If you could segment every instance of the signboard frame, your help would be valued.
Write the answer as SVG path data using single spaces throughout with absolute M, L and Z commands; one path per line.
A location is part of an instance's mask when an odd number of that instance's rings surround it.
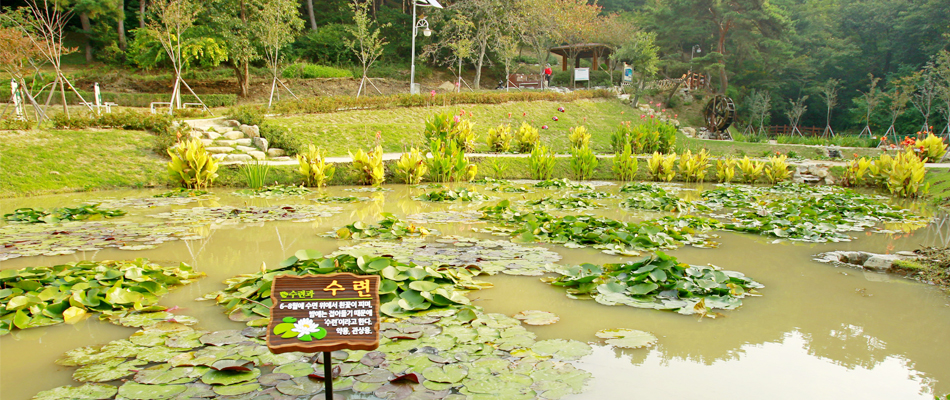
M 575 82 L 580 81 L 589 81 L 590 79 L 590 69 L 588 68 L 574 68 L 574 78 Z

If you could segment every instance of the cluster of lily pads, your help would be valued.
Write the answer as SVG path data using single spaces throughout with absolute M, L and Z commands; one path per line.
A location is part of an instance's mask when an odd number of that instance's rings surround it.
M 61 323 L 73 324 L 82 320 L 92 313 L 105 313 L 103 318 L 124 325 L 135 325 L 139 314 L 146 314 L 148 319 L 166 319 L 155 313 L 164 311 L 165 307 L 157 305 L 158 300 L 167 293 L 169 288 L 185 284 L 205 274 L 192 271 L 191 267 L 183 263 L 174 267 L 164 267 L 151 263 L 144 259 L 137 259 L 133 261 L 84 261 L 47 267 L 30 267 L 0 271 L 0 335 L 6 334 L 15 328 L 22 329 L 45 326 Z
M 539 341 L 514 318 L 470 308 L 462 310 L 445 309 L 420 313 L 407 319 L 382 323 L 380 346 L 376 351 L 346 350 L 333 352 L 331 356 L 333 390 L 370 394 L 387 399 L 464 399 L 468 398 L 553 399 L 580 392 L 591 374 L 568 363 L 591 353 L 590 346 L 581 342 L 558 339 Z M 78 367 L 73 376 L 76 381 L 88 383 L 77 387 L 64 386 L 39 393 L 34 399 L 39 400 L 68 398 L 140 400 L 229 396 L 242 399 L 269 398 L 308 398 L 324 391 L 323 357 L 295 352 L 274 355 L 269 352 L 262 339 L 266 332 L 264 328 L 212 332 L 200 331 L 182 323 L 160 322 L 145 327 L 128 338 L 111 342 L 103 346 L 90 346 L 68 351 L 58 364 Z M 105 382 L 125 380 L 118 388 Z
M 202 239 L 202 236 L 193 232 L 194 225 L 184 224 L 118 222 L 69 222 L 54 224 L 13 224 L 0 226 L 0 261 L 16 258 L 44 255 L 49 256 L 73 254 L 79 251 L 96 251 L 107 248 L 117 248 L 123 250 L 137 250 L 154 248 L 165 241 Z
M 495 229 L 496 232 L 509 233 L 516 242 L 532 242 L 536 241 L 561 244 L 567 247 L 576 248 L 591 246 L 609 254 L 630 255 L 639 255 L 641 251 L 654 251 L 662 249 L 673 249 L 685 245 L 692 245 L 700 247 L 711 247 L 715 245 L 707 231 L 723 227 L 718 221 L 706 218 L 692 216 L 680 217 L 668 217 L 658 220 L 650 220 L 639 223 L 619 221 L 603 217 L 584 215 L 555 216 L 542 211 L 519 211 L 511 207 L 509 200 L 504 200 L 494 206 L 488 206 L 481 209 L 484 219 L 508 225 L 508 229 Z
M 492 275 L 498 273 L 513 275 L 539 276 L 554 269 L 554 265 L 561 257 L 556 253 L 542 247 L 518 245 L 507 240 L 493 240 L 469 238 L 454 236 L 445 236 L 433 242 L 406 242 L 371 241 L 352 246 L 342 247 L 328 256 L 348 254 L 358 257 L 369 257 L 390 256 L 396 261 L 403 263 L 426 267 L 452 266 L 457 267 L 473 267 L 484 274 Z
M 371 199 L 367 197 L 351 196 L 324 196 L 317 198 L 313 199 L 313 201 L 321 203 L 352 203 L 368 201 Z
M 742 305 L 741 298 L 758 294 L 755 290 L 764 286 L 738 272 L 721 270 L 711 265 L 704 266 L 690 265 L 678 262 L 676 258 L 660 252 L 636 262 L 606 264 L 602 265 L 585 264 L 554 270 L 561 276 L 541 279 L 555 286 L 566 287 L 568 296 L 574 298 L 591 298 L 601 304 L 610 305 L 624 304 L 632 307 L 674 311 L 682 314 L 699 314 L 713 317 L 717 315 L 708 311 L 714 309 L 734 309 Z
M 126 211 L 118 209 L 100 209 L 98 204 L 87 204 L 72 208 L 68 207 L 57 208 L 49 211 L 40 209 L 26 208 L 20 208 L 13 211 L 15 212 L 2 215 L 5 220 L 12 223 L 24 223 L 28 224 L 45 223 L 53 224 L 62 221 L 98 220 L 117 217 L 125 215 Z
M 603 206 L 585 198 L 579 198 L 561 197 L 551 198 L 547 197 L 541 199 L 523 201 L 523 205 L 541 210 L 588 210 L 598 208 L 603 208 Z
M 456 201 L 469 202 L 490 200 L 490 197 L 474 191 L 470 191 L 464 188 L 460 190 L 442 190 L 426 193 L 417 197 L 418 200 L 434 202 L 443 202 Z
M 244 189 L 235 191 L 234 194 L 240 196 L 256 198 L 276 198 L 294 196 L 302 196 L 312 194 L 311 190 L 303 186 L 283 185 L 271 185 L 256 189 Z
M 154 195 L 153 197 L 160 198 L 190 197 L 197 197 L 207 195 L 210 193 L 204 190 L 186 188 L 179 188 L 166 192 Z
M 533 186 L 537 188 L 562 189 L 573 189 L 594 190 L 592 185 L 575 182 L 563 178 L 561 179 L 543 180 L 536 183 Z
M 330 233 L 329 236 L 336 237 L 340 239 L 382 239 L 393 240 L 407 238 L 423 237 L 431 233 L 429 229 L 402 221 L 390 213 L 382 213 L 383 219 L 374 224 L 368 224 L 358 221 Z
M 322 205 L 286 205 L 282 206 L 260 207 L 251 206 L 241 207 L 224 206 L 220 207 L 196 207 L 155 214 L 151 217 L 171 220 L 177 222 L 192 222 L 241 223 L 249 223 L 281 220 L 303 222 L 311 221 L 319 217 L 328 217 L 341 212 L 342 208 Z
M 629 194 L 621 204 L 626 208 L 656 211 L 679 212 L 708 211 L 708 207 L 685 200 L 674 194 L 658 186 L 641 183 L 628 183 L 619 192 Z

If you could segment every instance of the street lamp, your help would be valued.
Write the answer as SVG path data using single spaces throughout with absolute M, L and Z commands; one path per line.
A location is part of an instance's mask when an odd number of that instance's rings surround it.
M 413 0 L 413 22 L 411 48 L 411 61 L 410 84 L 410 94 L 419 94 L 419 90 L 414 81 L 415 63 L 415 39 L 418 33 L 419 28 L 424 28 L 422 31 L 425 37 L 431 36 L 432 32 L 425 17 L 422 18 L 417 21 L 416 6 L 443 8 L 443 6 L 436 0 Z

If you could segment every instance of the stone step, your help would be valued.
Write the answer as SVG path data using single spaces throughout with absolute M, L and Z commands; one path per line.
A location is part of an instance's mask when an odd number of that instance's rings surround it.
M 237 150 L 246 153 L 250 154 L 249 153 L 254 151 L 258 151 L 258 149 L 253 147 L 239 145 L 235 147 Z
M 209 153 L 220 154 L 227 154 L 233 152 L 235 149 L 232 147 L 207 147 L 206 149 Z
M 284 150 L 279 148 L 269 148 L 267 151 L 267 155 L 270 157 L 282 157 L 286 154 Z
M 246 153 L 257 160 L 265 160 L 267 155 L 263 152 L 254 150 L 255 151 L 250 151 Z
M 200 139 L 201 142 L 203 146 L 208 147 L 213 145 L 213 140 L 211 139 Z
M 237 139 L 236 141 L 236 145 L 251 146 L 252 146 L 252 139 L 248 138 L 245 138 L 241 139 Z
M 222 146 L 233 147 L 239 144 L 236 140 L 219 139 L 214 141 L 215 146 Z
M 250 161 L 254 158 L 250 155 L 246 154 L 229 154 L 224 157 L 224 161 L 241 161 L 243 162 Z
M 214 132 L 210 132 L 210 131 L 205 133 L 206 137 L 212 140 L 214 140 L 220 138 L 222 135 L 220 133 Z
M 245 138 L 245 134 L 241 132 L 237 131 L 231 131 L 223 134 L 224 137 L 229 140 L 235 140 L 243 138 Z
M 211 154 L 212 158 L 218 160 L 223 160 L 228 154 L 217 153 L 215 154 Z

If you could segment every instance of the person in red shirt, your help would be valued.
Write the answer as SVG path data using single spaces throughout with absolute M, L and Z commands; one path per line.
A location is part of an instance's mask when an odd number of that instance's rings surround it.
M 550 87 L 550 83 L 553 72 L 550 64 L 547 64 L 545 69 L 544 70 L 544 76 L 546 85 L 544 85 Z

